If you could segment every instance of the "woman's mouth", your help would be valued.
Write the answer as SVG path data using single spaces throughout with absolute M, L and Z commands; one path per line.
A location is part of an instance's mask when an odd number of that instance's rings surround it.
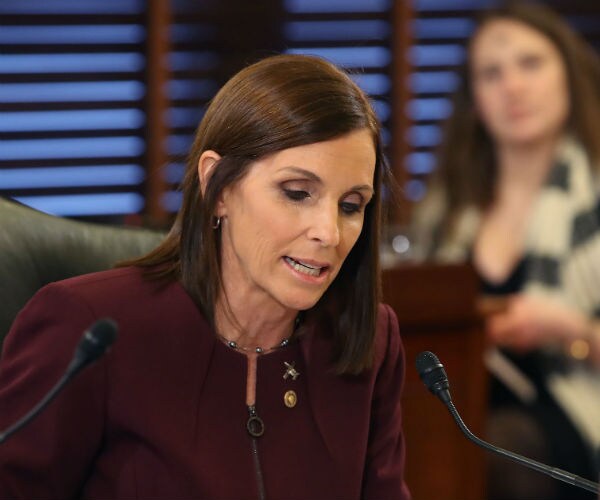
M 285 256 L 284 259 L 293 269 L 300 273 L 305 274 L 309 276 L 318 277 L 328 266 L 321 267 L 301 261 L 290 258 L 292 257 Z

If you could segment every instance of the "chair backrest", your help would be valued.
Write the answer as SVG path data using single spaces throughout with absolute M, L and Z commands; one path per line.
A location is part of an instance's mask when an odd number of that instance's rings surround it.
M 118 261 L 142 255 L 157 245 L 165 235 L 161 232 L 135 228 L 117 227 L 70 220 L 46 214 L 9 200 L 0 198 L 0 349 L 3 340 L 18 312 L 38 289 L 51 282 L 91 272 L 109 269 Z

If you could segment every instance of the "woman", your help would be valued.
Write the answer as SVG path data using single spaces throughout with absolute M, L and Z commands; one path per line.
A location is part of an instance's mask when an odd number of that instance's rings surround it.
M 3 428 L 23 414 L 63 371 L 81 331 L 98 317 L 111 316 L 120 326 L 119 340 L 104 358 L 81 374 L 47 410 L 0 449 L 0 497 L 171 498 L 312 498 L 410 498 L 403 479 L 404 449 L 399 406 L 404 364 L 396 317 L 389 307 L 379 305 L 378 244 L 381 182 L 387 172 L 380 142 L 379 125 L 366 96 L 345 73 L 321 59 L 305 56 L 274 56 L 247 67 L 231 79 L 213 99 L 197 131 L 183 185 L 183 205 L 165 242 L 147 256 L 116 269 L 52 284 L 38 293 L 20 314 L 6 340 L 0 371 L 0 419 Z
M 518 3 L 484 13 L 471 39 L 462 84 L 455 97 L 455 112 L 448 122 L 438 171 L 432 182 L 431 193 L 420 208 L 415 220 L 432 257 L 445 260 L 470 260 L 482 278 L 484 293 L 507 297 L 487 323 L 489 338 L 509 359 L 494 350 L 487 363 L 498 378 L 493 385 L 489 437 L 494 443 L 596 480 L 597 473 L 592 461 L 593 449 L 600 445 L 600 398 L 591 399 L 599 391 L 600 339 L 596 318 L 600 311 L 600 248 L 599 189 L 600 143 L 596 125 L 600 122 L 600 71 L 596 56 L 556 15 L 539 5 Z M 578 498 L 578 490 L 568 487 L 561 492 L 562 484 L 501 460 L 491 459 L 490 498 Z

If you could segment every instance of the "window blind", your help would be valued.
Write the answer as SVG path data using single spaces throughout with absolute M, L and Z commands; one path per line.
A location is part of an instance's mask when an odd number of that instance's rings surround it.
M 391 48 L 392 26 L 392 0 L 374 0 L 367 2 L 360 0 L 284 0 L 285 16 L 282 26 L 287 53 L 300 53 L 320 56 L 348 70 L 357 84 L 369 95 L 379 118 L 383 125 L 383 135 L 384 143 L 388 144 L 390 140 L 391 108 L 391 78 L 392 56 Z
M 492 5 L 493 1 L 483 0 L 454 0 L 450 3 L 444 0 L 414 0 L 414 17 L 411 28 L 413 34 L 414 44 L 408 49 L 407 54 L 412 69 L 406 84 L 410 88 L 411 97 L 406 104 L 404 110 L 411 125 L 406 132 L 406 140 L 409 145 L 410 151 L 404 160 L 407 181 L 403 191 L 410 202 L 418 201 L 424 196 L 426 188 L 425 180 L 435 167 L 435 157 L 434 152 L 441 139 L 441 122 L 453 112 L 450 96 L 459 84 L 458 67 L 464 63 L 466 56 L 466 43 L 474 28 L 474 16 L 478 10 Z
M 178 210 L 181 200 L 181 195 L 177 188 L 183 176 L 187 154 L 190 148 L 196 128 L 202 117 L 207 103 L 224 83 L 238 70 L 262 56 L 281 50 L 280 33 L 280 0 L 265 0 L 259 3 L 242 0 L 208 0 L 201 2 L 194 0 L 171 0 L 172 20 L 169 35 L 171 49 L 166 63 L 171 76 L 167 89 L 169 106 L 166 118 L 169 133 L 166 143 L 168 163 L 164 171 L 167 187 L 162 202 L 166 211 L 172 213 Z
M 145 56 L 144 2 L 140 0 L 84 0 L 76 2 L 62 0 L 3 0 L 0 4 L 0 77 L 2 81 L 0 96 L 0 195 L 8 196 L 40 210 L 59 215 L 78 217 L 113 217 L 142 211 L 144 207 L 143 187 L 145 176 L 143 165 L 145 113 L 143 109 Z

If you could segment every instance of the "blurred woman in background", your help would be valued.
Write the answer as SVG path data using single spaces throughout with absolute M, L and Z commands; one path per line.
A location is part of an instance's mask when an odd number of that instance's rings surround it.
M 596 55 L 556 14 L 539 5 L 519 3 L 484 12 L 470 41 L 462 81 L 454 100 L 454 112 L 447 122 L 437 170 L 432 179 L 428 196 L 416 210 L 415 228 L 430 258 L 448 261 L 470 260 L 481 277 L 483 294 L 504 297 L 487 320 L 489 340 L 498 347 L 487 355 L 487 362 L 494 375 L 488 436 L 493 443 L 595 480 L 594 450 L 600 443 L 600 329 L 596 320 L 600 313 L 600 129 L 600 68 Z M 490 457 L 490 499 L 525 499 L 588 498 L 586 493 L 495 457 Z

